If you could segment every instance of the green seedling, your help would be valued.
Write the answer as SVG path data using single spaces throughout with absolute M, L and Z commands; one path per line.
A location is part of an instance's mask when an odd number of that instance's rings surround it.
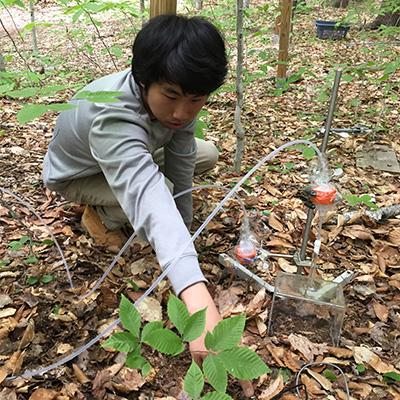
M 364 205 L 371 209 L 372 210 L 378 210 L 379 207 L 374 203 L 371 196 L 366 194 L 359 196 L 351 194 L 349 195 L 344 195 L 343 197 L 351 206 Z
M 26 283 L 31 286 L 35 285 L 39 283 L 43 284 L 47 284 L 53 281 L 54 280 L 54 276 L 49 274 L 45 274 L 45 275 L 38 276 L 34 276 L 34 275 L 28 277 Z
M 205 339 L 205 345 L 209 352 L 203 363 L 202 369 L 193 361 L 184 379 L 184 390 L 193 399 L 232 399 L 226 392 L 228 379 L 228 375 L 244 380 L 251 380 L 271 371 L 257 354 L 250 349 L 239 345 L 245 326 L 245 315 L 240 315 L 225 319 L 218 324 L 212 332 L 207 332 Z M 146 376 L 151 370 L 151 365 L 142 354 L 142 345 L 146 344 L 163 354 L 175 356 L 183 352 L 186 344 L 198 338 L 203 333 L 205 326 L 205 316 L 206 308 L 191 315 L 185 304 L 174 295 L 170 295 L 167 306 L 167 312 L 170 322 L 174 325 L 175 330 L 165 328 L 162 321 L 150 322 L 142 326 L 140 315 L 133 304 L 123 295 L 121 299 L 119 314 L 124 331 L 114 334 L 101 345 L 104 347 L 127 353 L 126 363 L 127 367 L 141 370 L 142 375 Z M 201 397 L 206 381 L 216 390 Z
M 387 383 L 391 383 L 400 382 L 400 374 L 396 372 L 392 371 L 383 374 L 384 379 Z

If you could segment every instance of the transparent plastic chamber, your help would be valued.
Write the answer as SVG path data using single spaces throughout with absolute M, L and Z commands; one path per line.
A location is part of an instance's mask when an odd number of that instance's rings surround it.
M 307 337 L 314 342 L 330 342 L 335 346 L 339 346 L 341 331 L 345 313 L 345 302 L 342 285 L 333 282 L 329 282 L 319 279 L 313 278 L 311 283 L 309 277 L 297 274 L 279 273 L 275 281 L 275 288 L 270 313 L 268 331 L 269 335 L 282 334 L 297 333 Z

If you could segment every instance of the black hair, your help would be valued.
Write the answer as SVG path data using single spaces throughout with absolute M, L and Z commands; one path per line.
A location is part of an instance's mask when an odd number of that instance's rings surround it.
M 133 43 L 132 73 L 136 82 L 143 84 L 146 91 L 152 83 L 166 82 L 179 85 L 184 93 L 199 95 L 208 95 L 222 85 L 227 73 L 227 60 L 224 41 L 222 36 L 215 26 L 201 17 L 193 17 L 189 18 L 177 15 L 162 15 L 153 18 L 140 30 Z

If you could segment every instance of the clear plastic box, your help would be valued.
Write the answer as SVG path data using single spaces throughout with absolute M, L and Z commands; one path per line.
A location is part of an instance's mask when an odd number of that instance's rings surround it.
M 341 332 L 346 308 L 342 285 L 336 283 L 298 274 L 279 273 L 275 282 L 275 288 L 270 313 L 268 331 L 270 335 L 288 334 L 293 333 L 300 334 L 307 337 L 314 342 L 330 342 L 335 346 L 339 345 Z

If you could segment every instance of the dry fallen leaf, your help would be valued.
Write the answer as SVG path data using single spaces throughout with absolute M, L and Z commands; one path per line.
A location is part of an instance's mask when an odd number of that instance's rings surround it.
M 239 301 L 239 296 L 237 295 L 235 289 L 234 291 L 232 287 L 225 290 L 221 290 L 218 294 L 216 301 L 217 306 L 222 318 L 225 318 L 231 315 L 233 309 Z
M 378 355 L 377 355 L 369 349 L 365 347 L 358 346 L 354 348 L 354 358 L 357 363 L 367 364 L 370 366 L 376 371 L 381 374 L 388 372 L 399 372 L 391 365 L 382 361 Z
M 345 348 L 333 347 L 328 347 L 328 350 L 330 354 L 332 354 L 337 357 L 342 358 L 348 358 L 353 357 L 353 350 Z
M 388 237 L 388 241 L 393 244 L 397 246 L 400 246 L 400 227 L 396 227 L 398 228 L 394 228 L 389 234 Z
M 0 318 L 4 318 L 6 317 L 13 316 L 16 312 L 17 310 L 14 308 L 8 307 L 10 308 L 5 308 L 0 310 Z
M 294 350 L 300 351 L 308 362 L 314 361 L 314 356 L 323 354 L 328 351 L 328 346 L 324 344 L 317 344 L 312 342 L 307 338 L 301 335 L 291 334 L 288 336 L 288 340 Z
M 282 390 L 284 386 L 283 378 L 280 374 L 266 389 L 262 391 L 258 398 L 260 400 L 269 400 L 275 396 Z
M 283 367 L 285 366 L 282 360 L 284 356 L 284 348 L 280 346 L 275 346 L 272 342 L 268 341 L 266 345 L 267 348 L 270 353 L 274 359 L 277 364 L 281 367 Z
M 349 387 L 352 391 L 357 393 L 362 399 L 367 398 L 370 394 L 372 390 L 372 386 L 366 383 L 360 383 L 350 380 L 348 383 Z
M 304 374 L 302 374 L 301 378 L 301 382 L 305 385 L 308 393 L 314 395 L 326 395 L 326 393 L 315 380 L 311 378 Z
M 270 227 L 279 232 L 284 232 L 284 226 L 277 217 L 274 213 L 271 213 L 268 219 L 268 223 Z
M 35 327 L 34 320 L 32 319 L 30 319 L 24 333 L 20 343 L 19 346 L 20 349 L 22 349 L 29 345 L 33 339 L 35 335 Z
M 143 321 L 153 322 L 154 321 L 161 321 L 162 319 L 162 310 L 160 302 L 154 298 L 150 297 L 146 297 L 137 307 L 137 309 L 142 318 Z
M 58 394 L 56 391 L 50 389 L 40 388 L 36 390 L 35 390 L 29 398 L 29 400 L 54 400 Z
M 331 381 L 330 381 L 322 375 L 316 372 L 311 369 L 308 369 L 307 372 L 326 390 L 330 392 L 330 390 L 331 392 L 333 387 Z
M 101 370 L 103 371 L 98 371 L 93 382 L 92 389 L 92 393 L 95 399 L 102 400 L 104 397 L 106 393 L 106 389 L 112 389 L 111 382 L 111 377 L 110 373 L 106 370 Z
M 116 390 L 126 394 L 137 390 L 144 385 L 149 378 L 149 374 L 146 378 L 143 378 L 140 372 L 136 369 L 131 369 L 124 366 L 119 372 L 112 380 L 112 385 Z
M 285 272 L 290 273 L 296 273 L 297 271 L 297 267 L 294 263 L 290 263 L 287 259 L 283 258 L 278 258 L 277 261 L 280 268 L 282 270 Z
M 385 305 L 378 302 L 379 301 L 374 300 L 372 303 L 372 306 L 376 316 L 377 316 L 378 319 L 384 322 L 387 322 L 389 314 L 389 309 Z
M 77 364 L 73 364 L 72 367 L 73 367 L 73 371 L 75 376 L 79 382 L 79 383 L 84 384 L 88 382 L 90 382 L 90 380 L 83 371 L 79 368 Z
M 251 316 L 261 313 L 266 296 L 266 290 L 262 287 L 250 301 L 246 308 L 246 314 L 248 317 Z
M 302 365 L 303 364 L 298 355 L 289 350 L 285 350 L 284 359 L 283 358 L 285 366 L 294 372 L 295 372 L 299 371 Z

